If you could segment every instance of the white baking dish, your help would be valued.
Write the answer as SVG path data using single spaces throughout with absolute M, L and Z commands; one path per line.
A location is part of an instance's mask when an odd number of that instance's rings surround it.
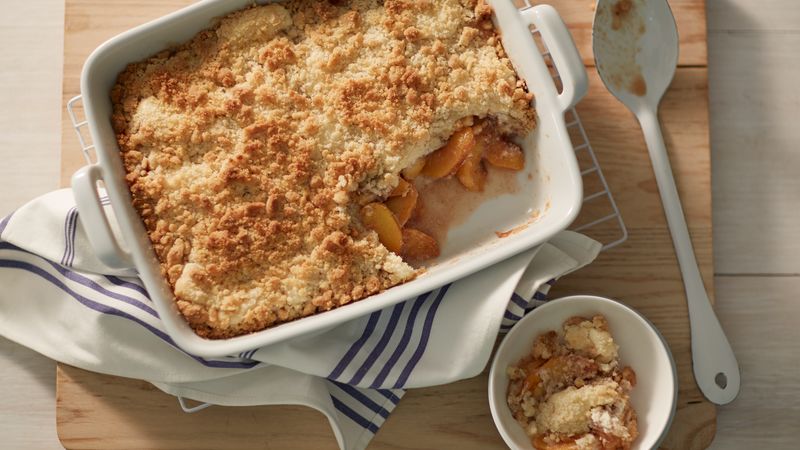
M 181 348 L 195 355 L 213 357 L 234 354 L 325 329 L 387 307 L 449 283 L 539 244 L 568 227 L 578 213 L 582 199 L 582 181 L 564 121 L 564 115 L 586 92 L 588 78 L 568 30 L 553 8 L 543 5 L 520 11 L 509 0 L 490 0 L 505 48 L 520 75 L 534 94 L 539 123 L 536 131 L 523 139 L 527 168 L 518 174 L 518 190 L 514 193 L 488 199 L 463 224 L 451 229 L 439 260 L 427 273 L 417 279 L 355 303 L 333 310 L 251 334 L 223 340 L 207 340 L 196 335 L 177 311 L 170 288 L 160 274 L 159 266 L 140 218 L 132 205 L 117 144 L 110 120 L 112 109 L 109 93 L 119 72 L 129 63 L 141 60 L 174 44 L 185 41 L 212 24 L 214 19 L 251 4 L 253 0 L 206 0 L 122 34 L 106 42 L 93 52 L 85 64 L 81 78 L 81 91 L 85 112 L 98 161 L 81 169 L 73 176 L 72 183 L 80 217 L 98 257 L 111 267 L 135 269 L 142 280 L 168 333 Z M 529 30 L 530 24 L 539 30 L 559 73 L 563 87 L 560 94 Z M 103 211 L 96 187 L 98 181 L 104 182 L 119 228 L 119 235 L 115 236 Z M 498 238 L 494 232 L 518 227 L 519 231 L 505 238 Z

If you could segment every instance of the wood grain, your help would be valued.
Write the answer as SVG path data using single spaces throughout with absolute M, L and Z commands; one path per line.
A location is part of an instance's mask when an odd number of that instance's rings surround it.
M 713 163 L 716 169 L 714 214 L 717 224 L 715 231 L 720 238 L 720 245 L 717 250 L 718 274 L 766 274 L 785 273 L 800 274 L 800 241 L 796 237 L 800 220 L 800 208 L 796 205 L 800 195 L 800 177 L 796 176 L 800 161 L 797 145 L 800 140 L 800 129 L 792 119 L 800 109 L 800 96 L 796 90 L 785 88 L 794 85 L 800 72 L 800 32 L 764 32 L 732 31 L 711 34 L 709 45 L 716 50 L 713 62 L 719 67 L 725 67 L 712 88 L 714 102 L 711 106 L 714 137 Z M 780 69 L 766 70 L 767 66 Z
M 718 244 L 715 249 L 716 271 L 720 274 L 800 275 L 800 242 L 795 238 L 800 222 L 800 209 L 796 207 L 800 192 L 800 181 L 795 170 L 800 163 L 796 149 L 800 131 L 792 119 L 800 108 L 800 97 L 796 90 L 784 88 L 793 85 L 800 74 L 800 58 L 796 57 L 800 43 L 800 3 L 792 0 L 773 0 L 765 9 L 753 0 L 719 0 L 709 3 L 709 50 L 712 55 L 710 64 L 714 81 L 711 85 L 712 164 L 715 170 L 714 199 L 715 234 Z
M 719 409 L 719 428 L 713 449 L 740 449 L 763 448 L 786 450 L 797 448 L 796 430 L 800 420 L 800 387 L 797 376 L 800 306 L 797 299 L 800 283 L 796 232 L 800 227 L 797 203 L 800 192 L 796 171 L 788 169 L 798 166 L 797 152 L 800 130 L 794 124 L 800 101 L 796 91 L 783 87 L 793 85 L 800 74 L 797 51 L 800 41 L 800 4 L 794 0 L 773 0 L 767 8 L 755 0 L 721 0 L 709 3 L 709 45 L 711 72 L 712 147 L 714 174 L 715 259 L 717 263 L 718 314 L 740 362 L 742 373 L 742 390 L 735 402 Z
M 589 292 L 615 297 L 637 308 L 657 324 L 670 344 L 679 369 L 679 410 L 664 449 L 698 449 L 707 447 L 715 434 L 715 409 L 700 396 L 691 374 L 688 327 L 681 281 L 641 133 L 632 115 L 610 96 L 592 70 L 590 94 L 578 109 L 629 228 L 630 237 L 625 245 L 603 254 L 595 264 L 565 279 L 554 291 L 554 295 Z M 144 382 L 94 374 L 66 366 L 59 367 L 57 412 L 59 437 L 69 449 L 182 448 L 336 448 L 326 421 L 317 412 L 295 407 L 212 408 L 192 416 L 183 415 L 173 397 L 163 394 Z M 370 448 L 401 449 L 438 448 L 505 448 L 488 415 L 485 375 L 445 386 L 410 391 L 380 430 Z M 663 106 L 664 132 L 704 277 L 711 291 L 712 261 L 710 180 L 707 89 L 707 70 L 702 67 L 680 68 Z M 66 21 L 64 99 L 76 93 L 79 64 L 97 43 L 123 29 L 186 4 L 182 1 L 157 2 L 149 0 L 134 8 L 125 3 L 101 3 L 88 0 L 67 0 Z M 703 1 L 672 1 L 682 34 L 681 65 L 705 66 L 705 21 Z M 587 56 L 589 30 L 591 1 L 553 1 L 575 33 L 577 43 Z M 62 167 L 62 181 L 83 162 L 77 152 L 69 152 Z M 69 146 L 72 130 L 65 127 L 64 145 Z
M 57 188 L 60 171 L 60 132 L 62 47 L 63 31 L 63 0 L 37 0 L 22 2 L 5 2 L 0 17 L 0 98 L 4 104 L 0 112 L 0 217 L 4 217 L 34 197 Z M 0 395 L 2 402 L 0 413 L 0 447 L 24 450 L 38 450 L 60 448 L 54 425 L 55 362 L 10 340 L 0 337 Z M 0 301 L 14 301 L 19 299 L 6 297 Z
M 4 104 L 0 111 L 0 160 L 0 218 L 5 216 L 28 200 L 58 187 L 57 181 L 60 167 L 58 158 L 59 140 L 58 128 L 59 124 L 61 51 L 60 46 L 52 44 L 61 40 L 61 7 L 57 4 L 40 5 L 29 2 L 23 2 L 4 9 L 0 17 L 0 40 L 3 44 L 0 54 L 0 98 Z M 35 22 L 25 23 L 29 17 L 37 17 Z
M 717 31 L 721 32 L 742 31 L 761 34 L 782 33 L 800 30 L 800 8 L 796 0 L 770 0 L 767 8 L 758 0 L 716 0 L 708 3 L 707 7 L 708 23 L 708 29 L 709 33 Z M 748 56 L 756 56 L 751 54 L 744 53 Z M 722 68 L 727 68 L 723 64 Z
M 296 448 L 297 441 L 302 441 L 304 448 L 337 449 L 336 441 L 325 417 L 309 407 L 284 406 L 276 408 L 258 407 L 227 408 L 223 407 L 210 408 L 195 414 L 184 414 L 173 397 L 163 393 L 147 382 L 98 374 L 59 364 L 58 372 L 58 388 L 56 396 L 57 426 L 62 444 L 69 449 L 94 449 L 98 450 L 127 449 L 231 449 Z
M 796 368 L 799 353 L 797 344 L 800 340 L 800 302 L 796 299 L 800 288 L 800 277 L 763 277 L 739 276 L 735 277 L 717 277 L 718 295 L 726 300 L 718 304 L 717 313 L 729 337 L 732 346 L 739 359 L 743 383 L 740 394 L 734 403 L 720 408 L 719 433 L 714 447 L 721 449 L 745 449 L 768 448 L 772 450 L 797 449 L 796 431 L 800 420 L 800 383 Z
M 2 447 L 17 450 L 44 450 L 61 448 L 56 432 L 54 403 L 56 379 L 56 362 L 30 349 L 4 338 L 0 338 L 0 366 L 4 367 L 0 375 L 0 395 L 3 399 L 3 405 L 0 409 L 0 436 L 2 440 Z

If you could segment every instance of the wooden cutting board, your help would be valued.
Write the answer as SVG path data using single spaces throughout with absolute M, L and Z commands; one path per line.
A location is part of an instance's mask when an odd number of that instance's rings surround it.
M 682 284 L 645 145 L 634 117 L 605 90 L 593 68 L 589 68 L 590 93 L 577 109 L 630 232 L 625 244 L 601 254 L 595 263 L 557 283 L 551 296 L 590 293 L 619 299 L 646 315 L 660 330 L 670 345 L 678 368 L 679 388 L 678 410 L 663 449 L 702 449 L 711 443 L 716 429 L 716 410 L 699 392 L 692 375 L 688 319 Z M 92 373 L 60 364 L 57 373 L 57 427 L 60 440 L 67 449 L 219 449 L 224 448 L 333 449 L 337 446 L 324 416 L 309 408 L 289 406 L 255 407 L 213 407 L 191 416 L 182 412 L 174 399 L 145 382 Z M 704 279 L 713 299 L 712 234 L 705 0 L 671 0 L 681 36 L 680 67 L 661 108 L 664 133 Z M 484 449 L 505 447 L 492 422 L 487 401 L 487 378 L 486 374 L 453 384 L 409 391 L 380 430 L 370 448 L 382 449 Z M 185 6 L 190 0 L 157 0 L 105 2 L 94 0 L 66 0 L 64 76 L 64 102 L 78 94 L 80 68 L 88 55 L 102 41 L 133 26 Z M 590 0 L 551 0 L 573 32 L 586 64 L 592 66 L 590 33 L 594 2 Z M 70 175 L 84 163 L 66 113 L 63 122 L 62 184 L 67 185 Z M 617 236 L 614 226 L 595 229 L 594 236 L 606 243 Z M 580 220 L 599 217 L 604 205 L 587 205 Z M 588 179 L 587 194 L 598 184 Z

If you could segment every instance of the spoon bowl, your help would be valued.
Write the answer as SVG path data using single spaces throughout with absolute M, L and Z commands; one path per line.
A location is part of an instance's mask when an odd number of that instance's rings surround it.
M 654 1 L 632 0 L 598 0 L 593 27 L 593 50 L 598 71 L 602 80 L 612 94 L 634 112 L 645 106 L 655 108 L 672 81 L 678 61 L 679 43 L 676 23 L 668 3 L 663 0 Z

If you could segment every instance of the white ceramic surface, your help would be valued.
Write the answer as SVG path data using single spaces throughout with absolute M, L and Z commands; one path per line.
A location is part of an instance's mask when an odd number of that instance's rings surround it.
M 734 400 L 739 393 L 741 377 L 737 359 L 713 310 L 700 273 L 658 118 L 658 106 L 674 75 L 677 63 L 679 42 L 676 23 L 666 0 L 634 0 L 632 8 L 621 22 L 612 19 L 612 11 L 616 4 L 613 0 L 599 0 L 593 27 L 593 50 L 599 74 L 609 91 L 636 115 L 642 127 L 685 288 L 690 322 L 693 371 L 700 390 L 714 404 L 727 404 Z M 631 77 L 637 73 L 647 91 L 639 92 L 631 88 Z
M 520 12 L 507 0 L 490 0 L 507 54 L 533 93 L 538 114 L 538 128 L 521 142 L 527 154 L 526 168 L 517 175 L 519 188 L 516 193 L 496 197 L 483 203 L 464 224 L 451 229 L 439 260 L 424 276 L 367 299 L 330 311 L 248 335 L 222 340 L 208 340 L 197 337 L 175 308 L 172 293 L 163 279 L 143 225 L 132 205 L 114 133 L 109 120 L 112 107 L 108 94 L 119 72 L 129 63 L 141 60 L 177 42 L 185 41 L 211 24 L 214 19 L 250 4 L 252 0 L 206 0 L 122 34 L 101 45 L 87 60 L 81 78 L 81 91 L 86 116 L 98 159 L 97 165 L 84 167 L 72 178 L 80 215 L 99 257 L 110 266 L 135 268 L 146 287 L 169 334 L 180 347 L 196 355 L 211 357 L 229 355 L 275 343 L 297 336 L 322 330 L 387 307 L 454 281 L 542 243 L 569 225 L 577 215 L 582 201 L 582 182 L 563 116 L 587 92 L 587 77 L 579 55 L 563 22 L 552 7 L 542 5 Z M 560 74 L 565 88 L 559 93 L 528 29 L 529 24 L 539 29 Z M 104 218 L 95 188 L 97 180 L 104 181 L 119 228 L 118 237 Z M 501 240 L 493 233 L 528 223 L 528 228 Z M 538 214 L 537 219 L 531 224 L 531 217 Z
M 618 345 L 621 365 L 630 365 L 636 373 L 637 383 L 631 394 L 631 400 L 638 416 L 639 435 L 631 450 L 644 450 L 656 448 L 668 429 L 675 411 L 677 399 L 677 382 L 675 365 L 671 354 L 662 336 L 650 322 L 632 309 L 616 301 L 595 296 L 574 296 L 550 301 L 535 309 L 514 326 L 504 339 L 496 352 L 490 369 L 488 394 L 492 415 L 498 430 L 509 447 L 516 450 L 533 450 L 532 442 L 513 417 L 507 404 L 506 395 L 508 385 L 507 368 L 529 353 L 534 339 L 539 335 L 550 330 L 560 331 L 564 320 L 574 316 L 592 317 L 597 314 L 603 314 L 608 321 L 613 337 Z

